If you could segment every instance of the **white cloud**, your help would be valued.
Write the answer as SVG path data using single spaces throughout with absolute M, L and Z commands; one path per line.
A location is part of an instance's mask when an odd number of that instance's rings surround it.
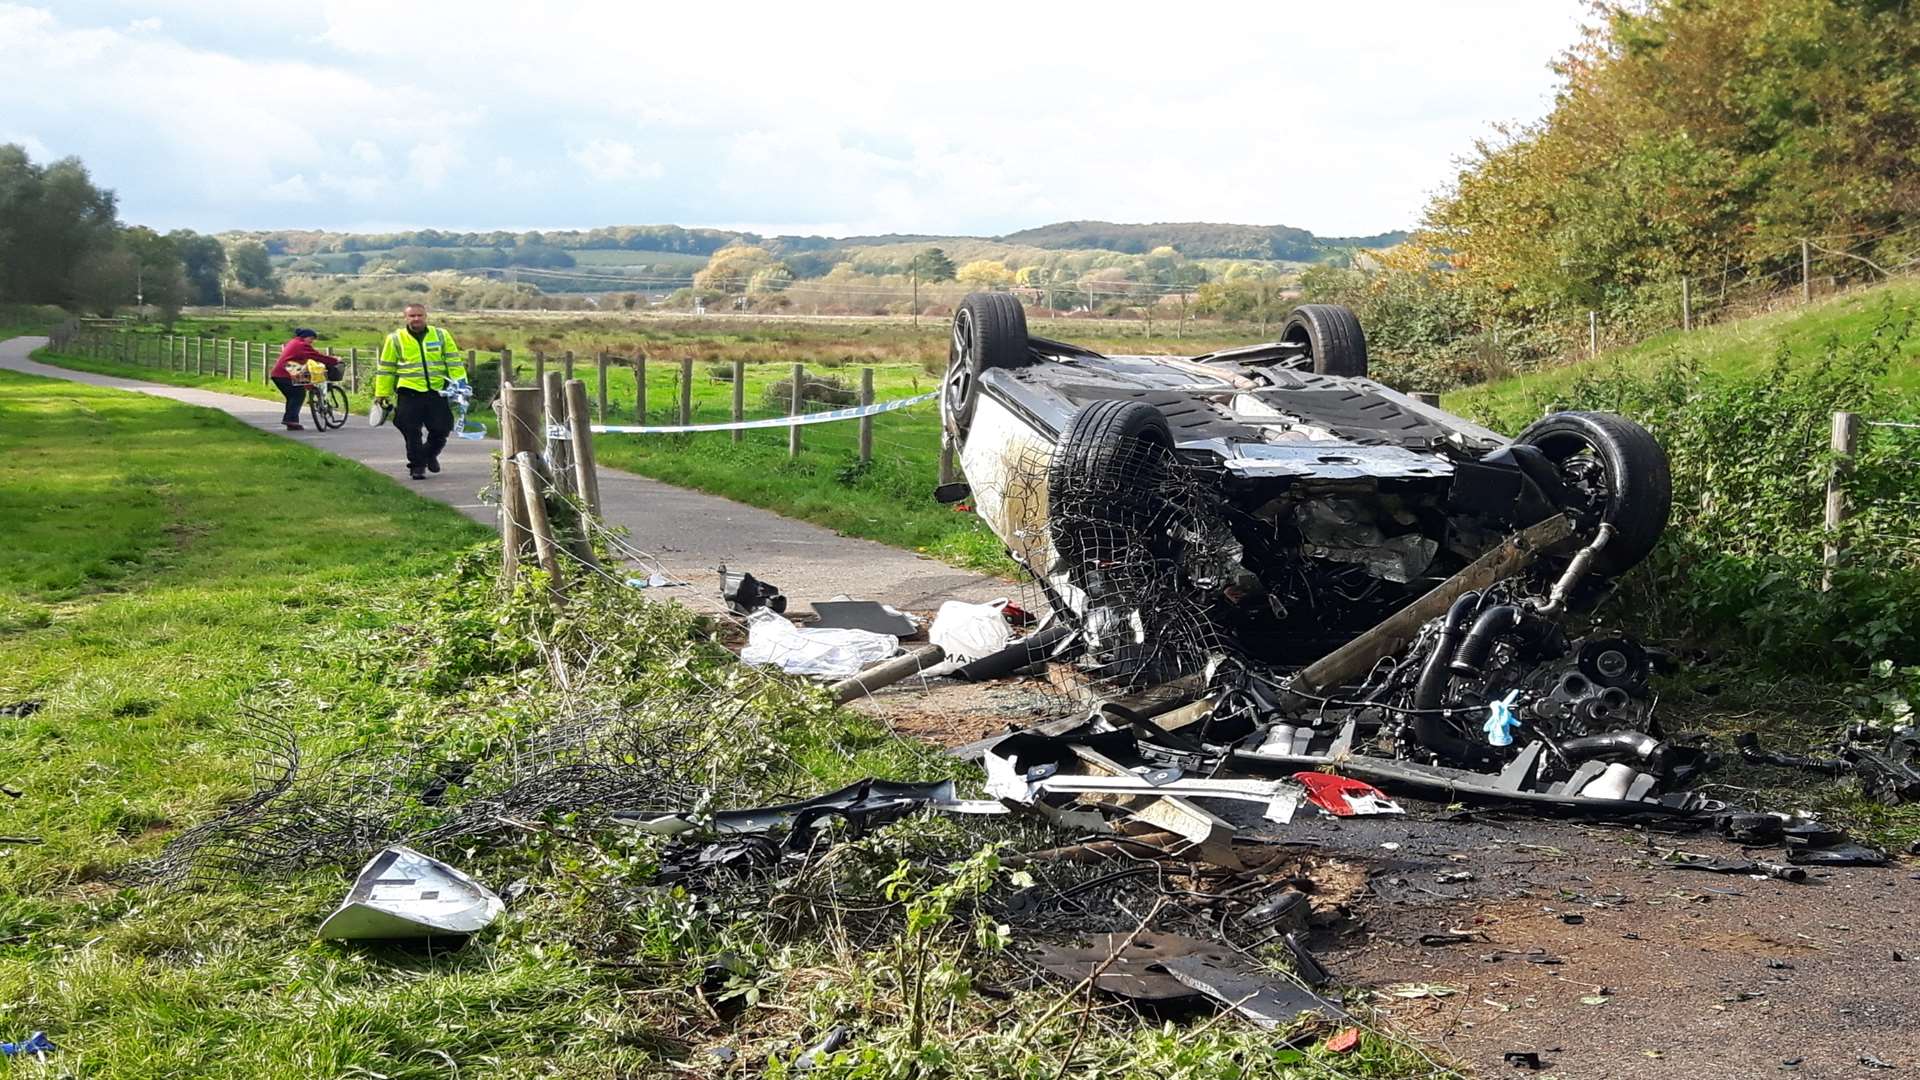
M 560 226 L 652 222 L 781 221 L 872 230 L 1002 232 L 1068 217 L 1285 223 L 1338 234 L 1407 226 L 1492 122 L 1536 117 L 1550 104 L 1549 59 L 1575 40 L 1583 0 L 1377 0 L 1369 4 L 1175 8 L 1117 0 L 1094 18 L 1072 5 L 1044 5 L 972 28 L 949 12 L 862 0 L 836 6 L 831 18 L 790 0 L 741 0 L 721 26 L 700 6 L 586 2 L 538 7 L 499 0 L 415 0 L 400 27 L 387 0 L 326 0 L 265 9 L 236 0 L 64 0 L 58 9 L 0 1 L 0 35 L 11 67 L 0 87 L 0 117 L 87 161 L 101 181 L 119 190 L 127 219 L 208 227 L 312 223 L 286 214 L 478 228 L 509 222 Z M 276 186 L 303 175 L 311 202 L 274 201 Z
M 409 150 L 407 179 L 427 191 L 435 191 L 441 188 L 447 177 L 463 158 L 458 149 L 446 141 L 419 142 Z
M 568 158 L 583 168 L 592 179 L 602 182 L 653 179 L 661 178 L 666 171 L 659 161 L 642 160 L 638 150 L 629 143 L 609 138 L 594 138 L 584 145 L 569 150 Z
M 315 193 L 303 174 L 296 174 L 285 179 L 268 185 L 262 192 L 262 197 L 273 202 L 307 203 L 314 201 Z

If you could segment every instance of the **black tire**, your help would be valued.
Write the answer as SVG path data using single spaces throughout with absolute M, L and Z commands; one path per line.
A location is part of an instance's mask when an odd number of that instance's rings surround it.
M 1342 305 L 1305 304 L 1295 308 L 1282 328 L 1281 341 L 1307 346 L 1314 373 L 1352 377 L 1365 377 L 1369 371 L 1366 338 L 1359 322 L 1352 310 Z
M 1606 577 L 1618 576 L 1644 560 L 1657 544 L 1670 517 L 1672 494 L 1670 464 L 1664 449 L 1644 427 L 1615 413 L 1571 411 L 1550 414 L 1521 431 L 1515 442 L 1536 447 L 1557 466 L 1567 486 L 1578 525 L 1591 529 L 1604 520 L 1617 530 L 1598 558 L 1594 571 Z
M 963 437 L 969 429 L 977 403 L 979 378 L 987 369 L 1015 367 L 1026 362 L 1029 355 L 1028 333 L 1024 310 L 1016 297 L 1007 293 L 974 293 L 967 295 L 955 313 L 948 364 L 942 387 L 941 410 L 949 432 Z
M 1071 571 L 1076 565 L 1109 563 L 1143 551 L 1139 535 L 1159 513 L 1161 483 L 1172 460 L 1173 439 L 1165 417 L 1151 404 L 1126 399 L 1094 402 L 1079 409 L 1054 448 L 1048 471 L 1048 529 L 1056 554 Z
M 307 396 L 309 412 L 317 431 L 325 431 L 330 429 L 329 417 L 323 393 L 319 392 L 317 388 L 309 385 L 307 389 Z
M 346 391 L 336 384 L 329 384 L 326 393 L 331 413 L 331 426 L 336 429 L 345 426 L 350 413 L 350 398 Z

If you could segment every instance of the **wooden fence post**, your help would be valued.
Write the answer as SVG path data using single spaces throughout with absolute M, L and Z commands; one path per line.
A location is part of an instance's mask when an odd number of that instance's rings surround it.
M 477 373 L 477 350 L 470 348 L 467 352 L 465 364 L 465 369 L 470 387 Z
M 1809 241 L 1803 237 L 1800 241 L 1802 260 L 1802 285 L 1803 303 L 1810 302 L 1811 296 L 1810 260 Z
M 570 381 L 574 378 L 575 358 L 573 350 L 569 349 L 564 352 L 562 369 L 563 375 L 563 381 Z
M 174 335 L 168 334 L 164 336 L 164 343 L 166 367 L 171 368 L 172 364 L 173 345 Z
M 1845 488 L 1846 479 L 1851 472 L 1858 442 L 1860 424 L 1858 414 L 1837 410 L 1832 415 L 1830 450 L 1836 456 L 1827 483 L 1824 522 L 1825 531 L 1836 534 L 1848 516 L 1848 504 Z M 1836 538 L 1827 542 L 1824 548 L 1821 591 L 1831 590 L 1834 570 L 1842 560 L 1846 546 L 1843 540 Z
M 1440 405 L 1440 395 L 1432 392 L 1414 392 L 1411 396 L 1420 403 L 1425 405 L 1437 407 Z
M 647 362 L 644 353 L 639 353 L 633 361 L 633 368 L 636 387 L 636 399 L 634 409 L 635 422 L 642 425 L 646 423 L 648 407 Z
M 597 408 L 596 417 L 601 424 L 606 423 L 608 411 L 608 366 L 610 359 L 608 352 L 602 349 L 596 355 L 597 381 Z
M 517 577 L 523 546 L 529 538 L 523 524 L 525 520 L 524 499 L 517 464 L 504 450 L 499 462 L 500 478 L 499 522 L 502 546 L 502 579 L 509 582 Z M 503 420 L 503 434 L 506 427 Z
M 1589 349 L 1590 357 L 1597 357 L 1597 311 L 1589 310 Z
M 693 361 L 692 357 L 683 357 L 681 361 L 679 393 L 678 423 L 683 426 L 691 424 L 692 411 Z
M 745 361 L 735 359 L 732 363 L 731 415 L 733 422 L 737 424 L 744 420 L 744 385 Z M 736 428 L 730 432 L 732 442 L 739 443 L 744 442 L 744 431 Z
M 556 437 L 556 428 L 566 432 L 567 408 L 565 381 L 561 371 L 548 371 L 542 389 L 542 401 L 545 411 L 543 422 L 543 438 L 547 453 L 547 464 L 553 470 L 555 483 L 570 484 L 572 469 L 572 450 L 568 438 Z
M 1683 277 L 1681 281 L 1682 290 L 1681 294 L 1683 331 L 1691 331 L 1692 327 L 1690 286 L 1690 279 Z
M 872 461 L 873 419 L 872 415 L 865 415 L 859 419 L 858 448 L 859 461 L 864 465 Z M 874 403 L 873 370 L 871 366 L 862 368 L 859 401 L 862 406 L 869 406 Z
M 940 439 L 940 450 L 938 462 L 938 483 L 943 486 L 955 482 L 954 450 L 950 437 L 943 427 Z
M 522 451 L 515 458 L 527 525 L 532 536 L 538 561 L 549 577 L 553 600 L 556 606 L 564 606 L 563 579 L 558 558 L 558 551 L 544 499 L 534 455 L 530 452 Z
M 516 378 L 513 355 L 510 348 L 503 346 L 500 352 L 499 370 L 500 374 L 499 384 L 503 387 L 514 384 Z
M 790 416 L 797 417 L 802 414 L 804 407 L 804 365 L 796 362 L 792 367 L 791 379 Z M 789 458 L 794 459 L 799 456 L 802 446 L 801 424 L 788 425 L 788 442 Z
M 546 362 L 543 350 L 535 349 L 534 357 L 533 385 L 537 388 L 544 388 L 545 384 Z
M 570 429 L 572 435 L 575 476 L 575 488 L 594 517 L 603 517 L 591 432 L 587 417 L 587 402 L 584 382 L 576 379 L 568 382 L 565 387 Z M 603 362 L 601 370 L 603 388 L 605 370 Z

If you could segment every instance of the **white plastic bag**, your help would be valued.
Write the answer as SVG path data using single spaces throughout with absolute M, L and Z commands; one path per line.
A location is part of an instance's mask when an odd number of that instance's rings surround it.
M 1007 647 L 1013 636 L 1002 610 L 1008 602 L 1006 597 L 982 604 L 948 600 L 939 608 L 929 631 L 929 641 L 945 649 L 947 661 L 954 668 L 994 654 Z
M 780 615 L 761 608 L 748 616 L 749 637 L 740 659 L 747 664 L 776 666 L 788 674 L 821 676 L 838 679 L 851 677 L 867 667 L 893 656 L 899 647 L 898 637 L 861 630 L 801 628 Z

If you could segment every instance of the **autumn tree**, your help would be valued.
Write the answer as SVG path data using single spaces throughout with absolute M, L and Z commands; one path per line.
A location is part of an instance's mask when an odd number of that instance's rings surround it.
M 744 291 L 755 274 L 773 266 L 776 261 L 772 253 L 764 248 L 745 244 L 735 244 L 720 249 L 713 254 L 704 268 L 695 274 L 693 284 L 695 291 L 715 291 L 729 293 L 739 293 Z

